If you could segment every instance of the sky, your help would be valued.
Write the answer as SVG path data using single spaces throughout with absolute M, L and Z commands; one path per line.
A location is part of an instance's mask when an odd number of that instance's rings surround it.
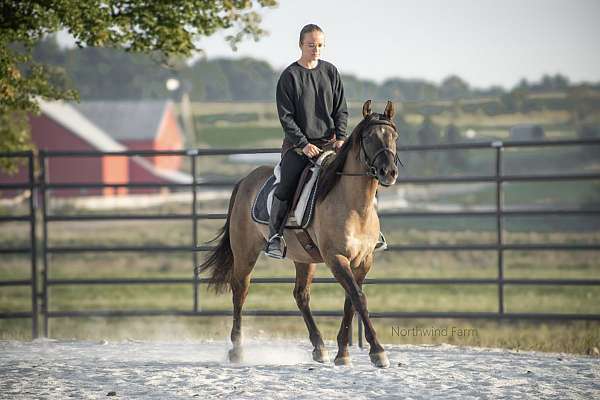
M 573 82 L 600 82 L 600 0 L 412 0 L 365 0 L 343 1 L 317 0 L 279 0 L 279 7 L 272 9 L 258 9 L 263 18 L 262 27 L 270 32 L 257 43 L 249 39 L 241 44 L 237 52 L 233 52 L 225 41 L 226 32 L 221 32 L 199 41 L 199 46 L 205 50 L 207 58 L 248 56 L 267 61 L 278 71 L 299 58 L 298 37 L 300 29 L 306 24 L 315 23 L 325 31 L 325 47 L 322 58 L 333 63 L 341 73 L 381 82 L 392 77 L 421 78 L 437 82 L 452 74 L 458 75 L 475 87 L 503 86 L 509 88 L 515 85 L 523 78 L 537 82 L 543 74 L 564 74 Z

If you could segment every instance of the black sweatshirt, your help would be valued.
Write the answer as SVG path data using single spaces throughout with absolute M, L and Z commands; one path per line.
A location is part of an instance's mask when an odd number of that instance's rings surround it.
M 277 84 L 276 99 L 279 118 L 285 133 L 285 139 L 295 147 L 303 147 L 310 142 L 333 137 L 334 132 L 337 139 L 345 139 L 348 114 L 342 81 L 339 74 L 334 65 L 323 60 L 319 60 L 318 65 L 313 69 L 308 69 L 295 62 L 289 66 L 283 71 Z

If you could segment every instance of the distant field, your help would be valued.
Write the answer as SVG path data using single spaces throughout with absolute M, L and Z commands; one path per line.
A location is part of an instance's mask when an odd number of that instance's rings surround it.
M 275 103 L 194 103 L 192 109 L 198 125 L 198 139 L 200 143 L 218 147 L 244 147 L 265 140 L 282 137 L 282 133 L 277 116 Z M 566 129 L 570 119 L 570 113 L 566 111 L 554 110 L 546 110 L 527 113 L 506 114 L 491 116 L 481 113 L 461 113 L 457 116 L 446 113 L 434 116 L 433 121 L 441 127 L 453 123 L 463 130 L 472 129 L 477 130 L 479 139 L 507 138 L 509 128 L 515 124 L 528 123 L 535 123 L 543 125 L 548 137 L 554 139 L 574 137 L 574 129 Z M 349 132 L 362 119 L 362 102 L 350 102 L 348 106 L 349 112 Z M 416 114 L 404 114 L 404 120 L 415 127 L 419 127 L 423 119 L 422 115 Z M 375 102 L 373 108 L 374 112 L 382 112 L 385 102 Z M 401 103 L 395 105 L 401 109 Z M 256 127 L 263 125 L 266 129 Z
M 221 127 L 207 126 L 199 129 L 197 140 L 199 142 L 215 148 L 249 148 L 262 147 L 266 141 L 275 140 L 281 141 L 283 138 L 283 132 L 281 128 L 248 126 L 239 126 Z

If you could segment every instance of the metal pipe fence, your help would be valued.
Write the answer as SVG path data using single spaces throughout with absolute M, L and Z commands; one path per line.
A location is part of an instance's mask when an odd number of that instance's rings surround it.
M 0 222 L 28 222 L 29 226 L 29 244 L 25 247 L 4 247 L 0 248 L 0 254 L 6 255 L 11 254 L 18 254 L 29 255 L 30 261 L 30 275 L 29 279 L 16 280 L 0 280 L 0 287 L 24 287 L 28 286 L 30 289 L 31 307 L 30 311 L 24 312 L 20 311 L 0 311 L 0 319 L 12 319 L 14 318 L 31 319 L 32 338 L 38 337 L 39 327 L 38 286 L 37 247 L 36 224 L 37 218 L 36 214 L 35 191 L 36 187 L 35 176 L 35 160 L 33 152 L 27 151 L 25 152 L 0 152 L 0 159 L 5 158 L 26 160 L 27 170 L 27 180 L 22 182 L 6 184 L 0 182 L 0 190 L 25 190 L 29 191 L 28 206 L 28 213 L 25 215 L 4 215 L 0 216 Z
M 95 316 L 110 317 L 143 316 L 229 316 L 231 311 L 202 309 L 198 287 L 208 281 L 199 277 L 196 267 L 199 263 L 198 253 L 212 250 L 211 246 L 198 245 L 198 220 L 225 219 L 226 213 L 198 213 L 197 189 L 204 187 L 232 187 L 235 181 L 229 180 L 202 181 L 198 179 L 198 158 L 218 155 L 278 153 L 279 149 L 196 149 L 187 151 L 135 151 L 113 152 L 79 151 L 40 151 L 37 156 L 30 152 L 0 153 L 0 157 L 25 157 L 28 161 L 29 181 L 17 184 L 0 184 L 0 190 L 19 189 L 30 190 L 28 215 L 0 216 L 0 222 L 18 221 L 30 223 L 30 243 L 28 247 L 0 248 L 0 254 L 29 254 L 31 259 L 31 278 L 27 280 L 0 281 L 0 287 L 17 286 L 31 286 L 31 312 L 0 312 L 0 318 L 32 318 L 32 337 L 38 337 L 40 315 L 43 336 L 49 336 L 49 320 L 53 318 Z M 495 253 L 497 258 L 496 278 L 486 279 L 365 279 L 367 285 L 387 284 L 398 285 L 497 285 L 497 308 L 495 312 L 375 312 L 369 314 L 374 318 L 439 318 L 565 320 L 600 320 L 600 314 L 558 313 L 521 313 L 505 312 L 505 285 L 580 286 L 600 286 L 600 279 L 506 279 L 504 271 L 504 253 L 510 251 L 600 251 L 600 244 L 544 243 L 506 243 L 504 236 L 504 218 L 508 216 L 599 216 L 600 208 L 586 209 L 505 209 L 503 199 L 503 183 L 516 182 L 578 181 L 600 180 L 600 173 L 583 173 L 503 175 L 503 149 L 528 147 L 600 146 L 600 139 L 526 142 L 494 142 L 398 147 L 399 151 L 433 151 L 479 149 L 491 149 L 494 153 L 494 173 L 490 175 L 462 176 L 400 177 L 396 185 L 417 184 L 491 183 L 495 185 L 494 210 L 454 211 L 393 211 L 380 213 L 381 219 L 404 217 L 495 217 L 495 242 L 486 244 L 438 245 L 434 244 L 412 245 L 389 244 L 389 252 L 452 251 L 483 251 Z M 73 254 L 85 252 L 181 252 L 190 254 L 193 274 L 191 279 L 51 279 L 49 275 L 51 254 Z M 100 157 L 109 155 L 129 156 L 184 156 L 189 158 L 192 183 L 121 183 L 81 182 L 51 183 L 48 178 L 48 160 L 54 157 Z M 87 189 L 104 187 L 121 188 L 153 188 L 164 187 L 191 190 L 191 209 L 189 213 L 145 214 L 62 215 L 49 213 L 48 202 L 50 191 L 58 189 Z M 104 220 L 193 220 L 190 245 L 156 246 L 49 246 L 48 225 L 54 222 L 99 221 Z M 56 286 L 81 285 L 149 285 L 190 284 L 193 288 L 192 303 L 189 310 L 158 310 L 154 309 L 120 310 L 94 310 L 52 311 L 49 306 L 49 288 Z M 246 310 L 243 315 L 266 316 L 300 316 L 300 311 Z M 254 278 L 251 282 L 261 284 L 294 283 L 294 278 Z M 341 317 L 343 311 L 322 310 L 313 312 L 316 316 Z M 39 198 L 41 238 L 36 238 L 36 210 Z M 37 246 L 41 249 L 42 269 L 37 271 Z M 336 283 L 333 278 L 316 278 L 315 283 Z M 362 323 L 359 323 L 359 344 L 362 345 Z M 39 177 L 34 175 L 36 159 L 39 167 Z M 41 291 L 38 287 L 38 274 L 41 275 Z

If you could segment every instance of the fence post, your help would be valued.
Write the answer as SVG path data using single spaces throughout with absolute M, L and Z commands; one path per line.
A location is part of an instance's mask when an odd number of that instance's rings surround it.
M 43 315 L 43 337 L 47 338 L 49 335 L 48 306 L 48 268 L 49 264 L 47 247 L 48 247 L 47 239 L 48 235 L 47 230 L 47 190 L 46 186 L 47 182 L 47 159 L 43 149 L 40 153 L 40 188 L 41 194 L 40 196 L 42 212 L 42 259 L 43 263 L 42 274 L 42 296 L 41 311 Z
M 496 180 L 496 234 L 497 254 L 498 266 L 497 264 L 498 296 L 498 311 L 499 315 L 504 315 L 504 278 L 503 247 L 503 218 L 502 214 L 503 206 L 502 164 L 503 144 L 501 141 L 496 141 L 491 143 L 496 151 L 495 182 Z
M 192 150 L 188 152 L 191 162 L 192 186 L 192 239 L 193 243 L 192 245 L 193 253 L 192 257 L 193 263 L 194 278 L 193 289 L 193 312 L 199 312 L 199 285 L 198 262 L 198 257 L 196 249 L 197 245 L 197 195 L 196 191 L 197 177 L 196 165 L 198 150 Z
M 38 277 L 37 264 L 37 248 L 36 225 L 36 197 L 37 193 L 36 189 L 35 172 L 35 161 L 33 152 L 30 151 L 28 155 L 29 181 L 29 188 L 30 192 L 29 203 L 30 232 L 31 260 L 31 290 L 32 312 L 32 339 L 36 339 L 39 335 L 38 312 L 38 286 L 37 281 Z

